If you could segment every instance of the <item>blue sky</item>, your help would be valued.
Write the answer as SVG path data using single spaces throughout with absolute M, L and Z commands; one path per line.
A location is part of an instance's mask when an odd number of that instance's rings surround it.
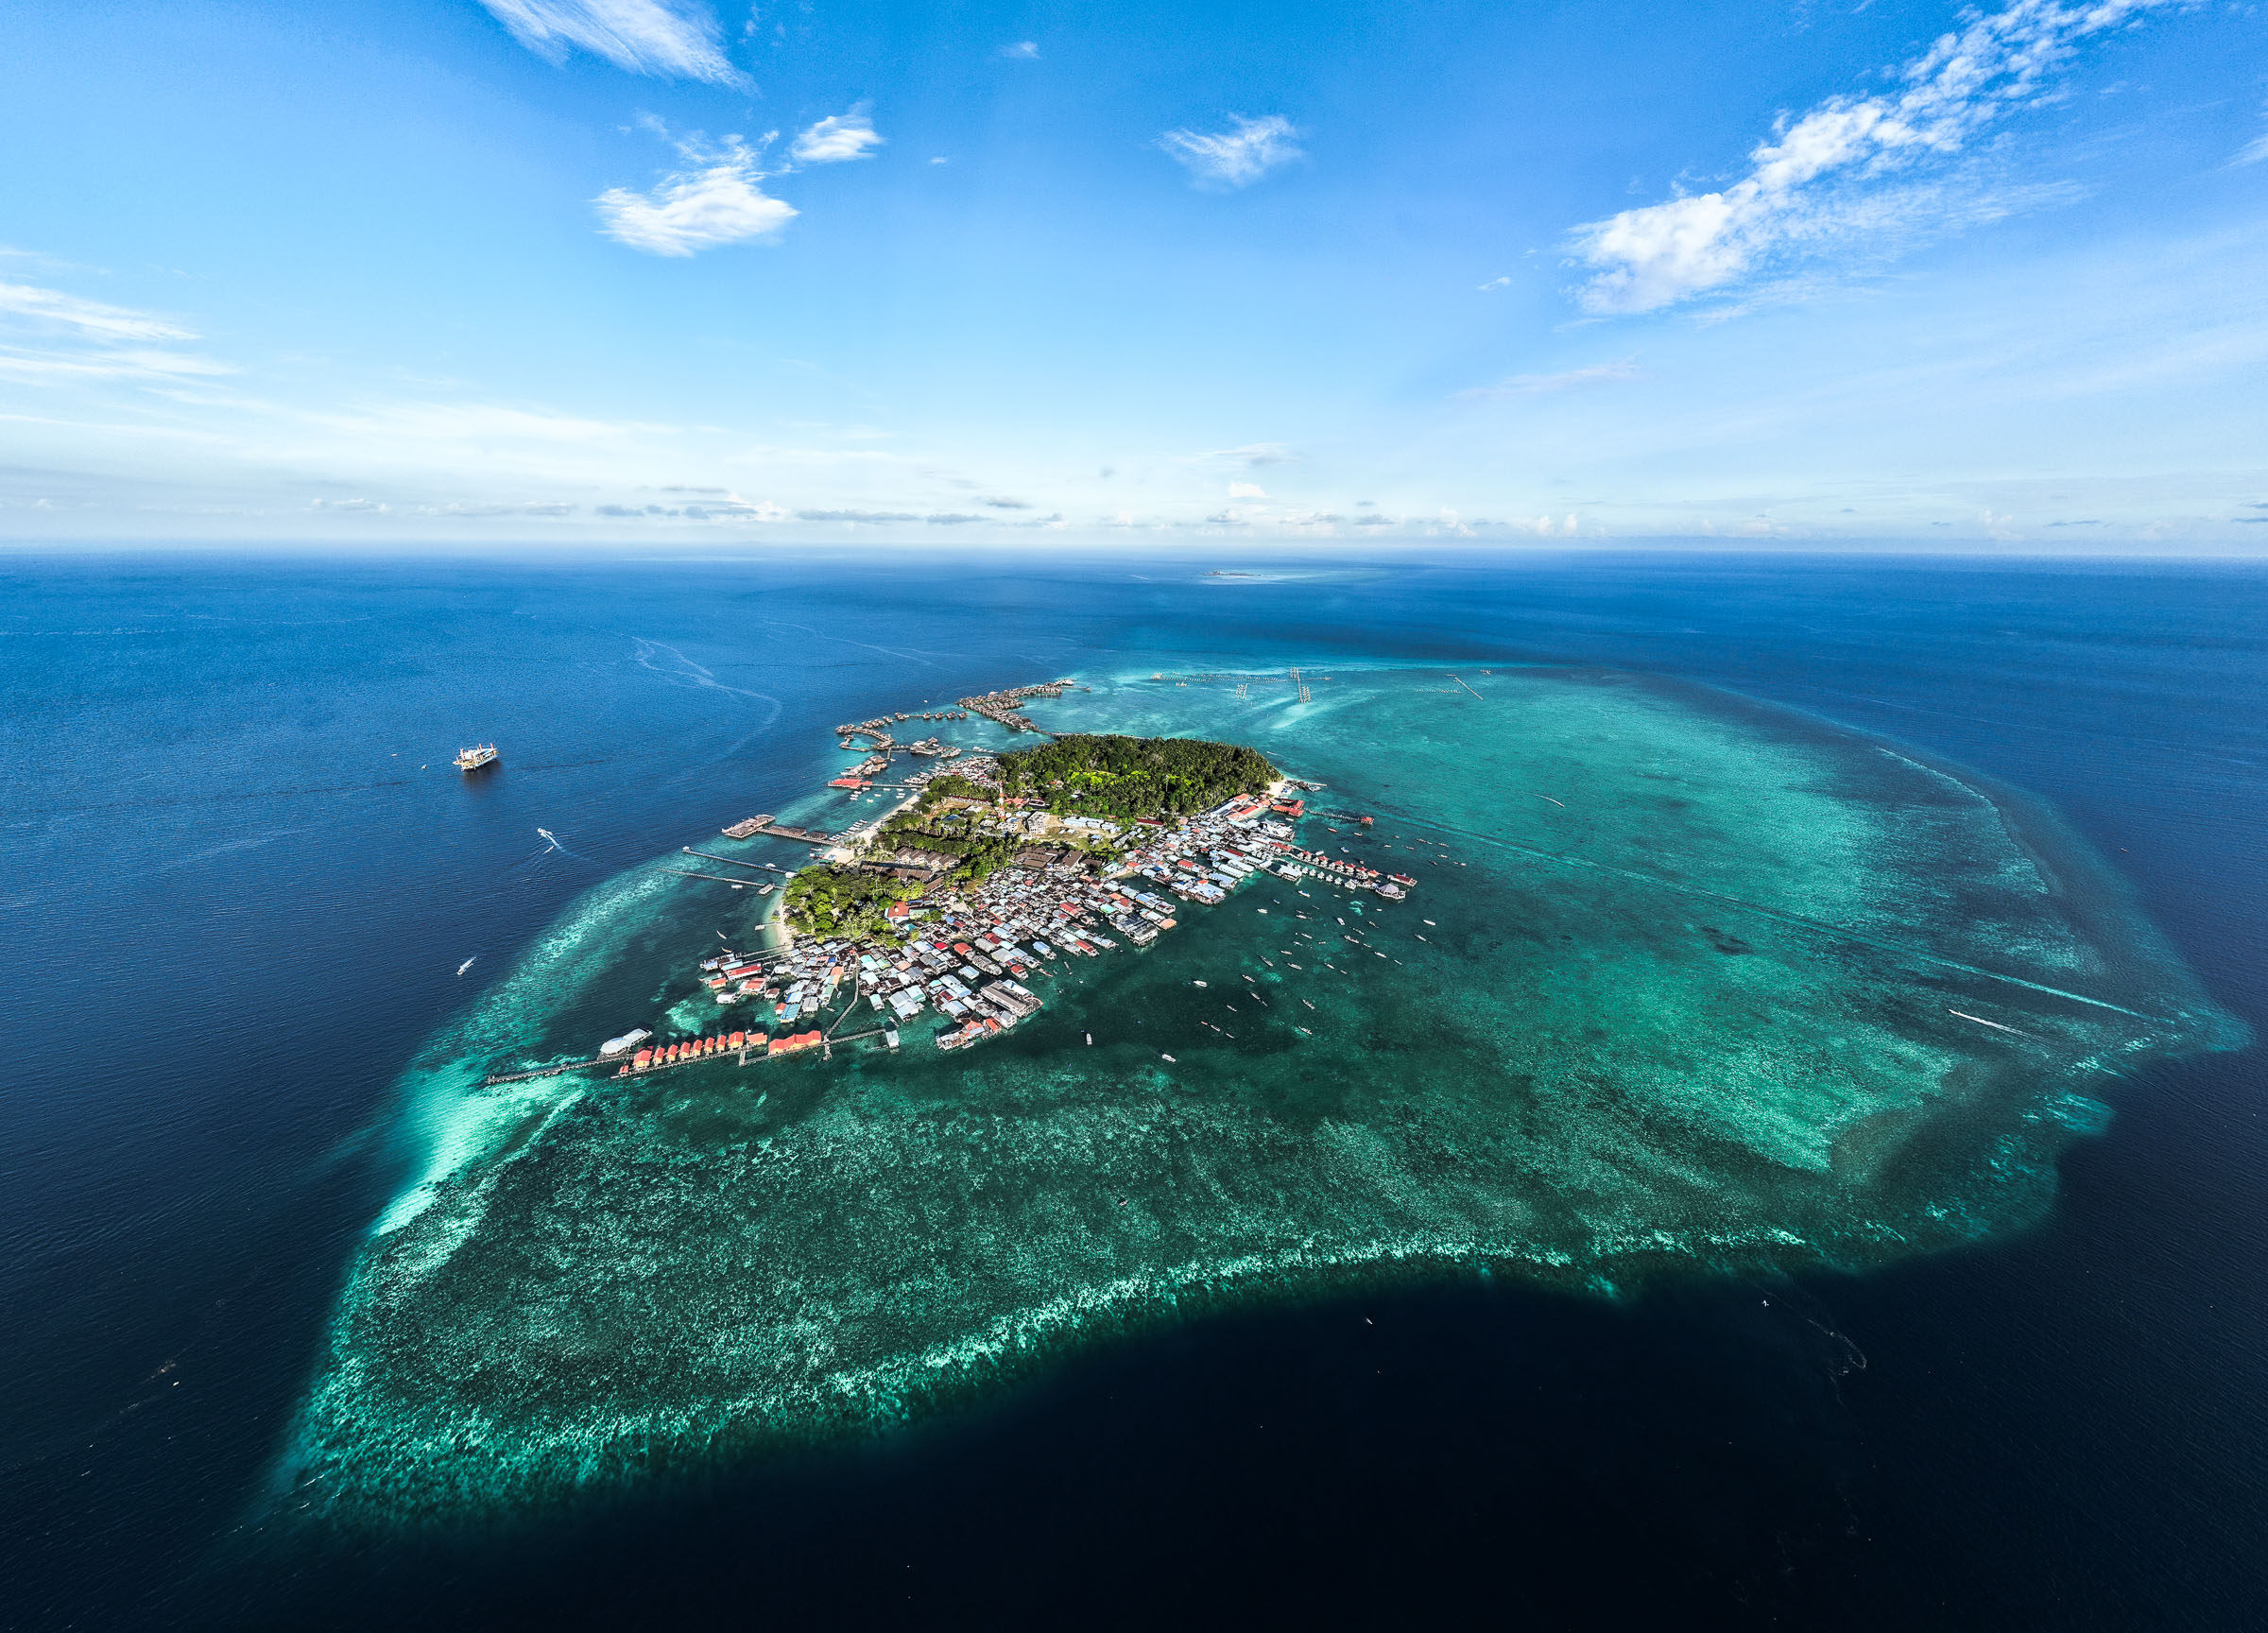
M 713 5 L 700 0 L 338 0 L 327 6 L 18 0 L 0 68 L 0 539 L 542 541 L 662 547 L 816 541 L 1364 540 L 1901 541 L 1950 548 L 2261 551 L 2268 541 L 2268 36 L 2259 5 L 1632 4 L 1488 5 Z

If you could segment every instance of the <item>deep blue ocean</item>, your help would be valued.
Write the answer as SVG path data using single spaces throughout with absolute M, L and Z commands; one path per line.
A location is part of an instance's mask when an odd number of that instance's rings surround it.
M 2245 565 L 1611 555 L 1143 559 L 809 554 L 676 561 L 90 556 L 0 560 L 0 1627 L 1214 1624 L 1218 1622 L 1866 1627 L 2242 1628 L 2268 1625 L 2268 1071 L 2259 1048 L 2154 1067 L 2119 1086 L 2110 1127 L 2066 1156 L 2056 1212 L 2028 1233 L 1867 1277 L 1690 1284 L 1611 1304 L 1496 1281 L 1207 1319 L 1081 1357 L 1011 1397 L 883 1440 L 715 1472 L 566 1521 L 314 1549 L 250 1524 L 354 1246 L 404 1176 L 391 1096 L 412 1054 L 582 889 L 755 810 L 777 810 L 839 766 L 831 723 L 1162 653 L 1184 668 L 1374 659 L 1585 662 L 1704 680 L 1907 743 L 2044 798 L 2114 864 L 2217 1001 L 2268 1037 L 2268 570 Z M 504 763 L 474 782 L 445 767 L 459 746 L 495 739 Z

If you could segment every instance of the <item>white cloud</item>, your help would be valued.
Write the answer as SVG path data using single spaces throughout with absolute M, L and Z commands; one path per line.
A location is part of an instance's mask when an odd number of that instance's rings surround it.
M 1502 275 L 1476 286 L 1476 290 L 1484 292 L 1510 286 L 1512 281 L 1508 275 Z
M 2234 165 L 2246 165 L 2268 161 L 2268 132 L 2264 132 L 2247 144 L 2235 154 L 2230 162 Z
M 560 502 L 525 501 L 514 503 L 481 503 L 455 502 L 444 505 L 423 505 L 413 507 L 416 514 L 434 516 L 488 518 L 507 517 L 562 517 L 573 514 L 578 508 L 575 504 Z
M 1233 461 L 1250 468 L 1300 463 L 1304 462 L 1303 456 L 1288 445 L 1279 442 L 1263 442 L 1245 445 L 1230 449 L 1211 451 L 1198 457 L 1207 460 Z
M 490 0 L 480 1 L 524 45 L 555 64 L 562 62 L 571 48 L 579 47 L 627 71 L 661 77 L 692 79 L 741 88 L 749 82 L 724 56 L 714 17 L 694 0 Z
M 306 417 L 313 422 L 349 433 L 359 439 L 435 443 L 442 447 L 490 449 L 498 444 L 570 446 L 619 445 L 636 434 L 666 433 L 669 427 L 630 421 L 607 421 L 549 411 L 482 403 L 394 402 L 348 410 L 311 413 Z
M 1304 154 L 1294 143 L 1299 132 L 1285 119 L 1275 114 L 1257 119 L 1231 114 L 1232 130 L 1208 134 L 1182 129 L 1164 132 L 1155 144 L 1188 169 L 1198 186 L 1215 190 L 1232 190 L 1246 186 Z
M 1016 60 L 1031 60 L 1040 58 L 1040 51 L 1036 42 L 1025 41 L 1005 44 L 1000 48 L 999 55 L 1003 59 Z
M 1264 490 L 1256 484 L 1246 483 L 1231 483 L 1228 490 L 1228 496 L 1231 499 L 1258 499 L 1267 497 Z
M 711 151 L 682 144 L 680 148 L 698 167 L 669 175 L 647 195 L 613 187 L 594 200 L 607 235 L 633 249 L 662 256 L 689 257 L 702 249 L 746 242 L 774 234 L 799 213 L 792 206 L 761 191 L 765 175 L 758 166 L 759 154 L 737 137 L 727 137 L 724 148 Z
M 1550 373 L 1526 373 L 1515 375 L 1491 386 L 1474 388 L 1458 394 L 1469 399 L 1487 399 L 1553 393 L 1589 385 L 1630 378 L 1637 373 L 1635 358 L 1626 358 Z
M 0 373 L 37 378 L 121 379 L 175 379 L 186 376 L 215 376 L 236 372 L 230 365 L 192 353 L 141 350 L 129 351 L 110 350 L 66 354 L 0 346 Z
M 156 315 L 92 301 L 51 288 L 0 281 L 0 375 L 54 383 L 112 379 L 160 381 L 233 373 L 232 367 L 204 355 L 148 343 L 195 340 L 195 333 Z
M 799 134 L 791 146 L 791 156 L 797 163 L 808 164 L 837 163 L 866 158 L 885 140 L 875 131 L 865 111 L 856 109 L 845 114 L 821 119 Z
M 1591 272 L 1575 298 L 1590 313 L 1647 312 L 1733 283 L 1778 255 L 1864 228 L 1895 228 L 1933 208 L 1937 196 L 1927 188 L 1855 203 L 1850 195 L 1902 168 L 1953 154 L 2003 111 L 2042 97 L 2044 80 L 2072 56 L 2077 43 L 2173 0 L 2104 0 L 2070 6 L 2051 0 L 2020 0 L 2003 11 L 1970 19 L 1896 72 L 1903 89 L 1882 95 L 1833 97 L 1791 123 L 1783 119 L 1773 137 L 1750 151 L 1750 172 L 1727 189 L 1626 211 L 1573 230 L 1574 257 Z
M 51 289 L 0 282 L 0 312 L 61 327 L 79 335 L 107 342 L 129 340 L 174 340 L 197 338 L 193 333 L 148 314 L 92 301 Z

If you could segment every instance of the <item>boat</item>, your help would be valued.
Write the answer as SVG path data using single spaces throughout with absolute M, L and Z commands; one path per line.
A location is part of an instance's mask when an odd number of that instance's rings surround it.
M 486 766 L 500 758 L 496 748 L 493 743 L 461 749 L 453 763 L 458 769 L 469 772 Z

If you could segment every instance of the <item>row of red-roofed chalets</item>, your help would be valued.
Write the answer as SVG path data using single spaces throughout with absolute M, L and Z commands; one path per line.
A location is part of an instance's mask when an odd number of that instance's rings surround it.
M 1415 877 L 1400 874 L 1385 875 L 1379 870 L 1335 860 L 1319 851 L 1304 851 L 1279 841 L 1276 846 L 1281 852 L 1314 868 L 1321 869 L 1344 879 L 1377 889 L 1380 882 L 1387 880 L 1405 888 L 1417 885 Z
M 794 1053 L 820 1046 L 823 1041 L 822 1032 L 815 1030 L 771 1038 L 760 1031 L 734 1031 L 652 1048 L 640 1048 L 618 1073 L 619 1076 L 747 1050 L 759 1052 L 765 1057 Z

